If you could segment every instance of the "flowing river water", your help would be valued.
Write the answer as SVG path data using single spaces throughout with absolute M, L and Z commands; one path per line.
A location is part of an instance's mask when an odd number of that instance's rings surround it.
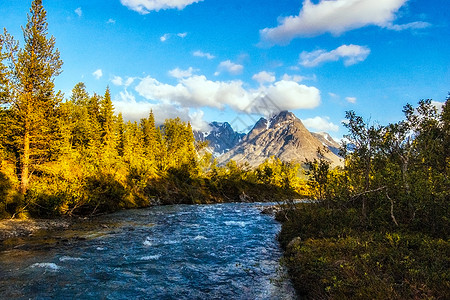
M 279 264 L 281 253 L 276 237 L 281 225 L 270 216 L 261 214 L 256 204 L 242 203 L 231 204 L 162 206 L 145 209 L 123 211 L 77 224 L 65 231 L 43 232 L 30 238 L 12 240 L 8 249 L 0 252 L 0 299 L 14 299 L 295 299 L 295 294 L 283 268 Z

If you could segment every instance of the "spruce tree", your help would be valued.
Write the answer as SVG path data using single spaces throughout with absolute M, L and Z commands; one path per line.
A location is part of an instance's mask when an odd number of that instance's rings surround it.
M 122 113 L 119 113 L 117 119 L 116 129 L 117 143 L 117 147 L 118 155 L 122 157 L 124 156 L 125 150 L 126 141 L 125 138 L 125 125 L 123 119 Z
M 22 129 L 14 133 L 20 138 L 15 143 L 19 160 L 20 192 L 25 194 L 29 185 L 30 170 L 36 163 L 45 161 L 45 157 L 49 155 L 50 143 L 55 137 L 49 137 L 57 131 L 55 127 L 56 108 L 61 100 L 60 96 L 54 94 L 54 80 L 61 72 L 62 61 L 59 52 L 55 47 L 55 40 L 53 36 L 49 37 L 47 30 L 48 26 L 46 12 L 42 4 L 42 0 L 34 0 L 31 5 L 30 12 L 27 16 L 27 24 L 23 30 L 25 46 L 19 50 L 18 43 L 6 32 L 0 37 L 2 53 L 1 58 L 7 61 L 7 67 L 2 63 L 1 71 L 0 92 L 1 101 L 12 111 L 15 124 Z
M 95 135 L 93 132 L 95 130 L 95 126 L 92 125 L 91 118 L 89 114 L 89 103 L 90 99 L 84 83 L 80 82 L 72 89 L 72 94 L 69 103 L 70 103 L 71 111 L 72 133 L 73 147 L 80 149 L 87 149 L 90 142 L 94 139 Z
M 148 123 L 148 125 L 150 129 L 149 137 L 150 137 L 149 149 L 148 150 L 152 160 L 156 160 L 159 156 L 160 155 L 161 141 L 161 134 L 159 130 L 156 126 L 153 111 L 151 110 L 149 114 Z
M 101 127 L 100 100 L 100 96 L 95 93 L 89 98 L 88 107 L 88 111 L 90 127 L 90 134 L 89 147 L 91 154 L 96 153 L 101 144 Z
M 106 88 L 105 94 L 101 101 L 100 116 L 102 143 L 107 151 L 112 151 L 115 147 L 114 124 L 114 108 L 112 103 L 111 98 L 109 87 Z

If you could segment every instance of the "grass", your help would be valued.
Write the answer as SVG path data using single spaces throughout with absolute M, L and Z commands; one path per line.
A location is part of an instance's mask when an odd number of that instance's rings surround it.
M 351 210 L 343 211 L 330 210 L 316 205 L 308 205 L 287 214 L 287 218 L 277 216 L 284 221 L 279 239 L 285 250 L 284 262 L 288 268 L 290 276 L 299 296 L 309 299 L 447 299 L 450 294 L 450 242 L 441 238 L 429 236 L 420 232 L 409 231 L 405 229 L 393 230 L 375 230 L 361 226 L 356 212 Z

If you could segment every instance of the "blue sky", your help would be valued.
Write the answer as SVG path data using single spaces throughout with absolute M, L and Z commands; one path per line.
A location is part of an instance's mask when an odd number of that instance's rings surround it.
M 448 0 L 305 0 L 91 0 L 43 0 L 48 13 L 49 33 L 54 36 L 64 62 L 63 72 L 55 81 L 57 87 L 69 97 L 73 86 L 80 81 L 85 83 L 90 93 L 104 94 L 106 86 L 110 86 L 116 111 L 121 111 L 126 119 L 137 120 L 148 115 L 149 109 L 153 110 L 158 121 L 177 116 L 191 121 L 194 127 L 206 129 L 205 124 L 211 121 L 229 121 L 237 129 L 242 130 L 262 115 L 286 109 L 294 112 L 311 131 L 328 131 L 333 137 L 340 138 L 347 132 L 341 123 L 347 110 L 352 110 L 366 118 L 384 124 L 402 119 L 402 105 L 429 98 L 442 103 L 450 90 L 450 17 Z M 4 27 L 22 42 L 21 26 L 26 25 L 26 15 L 32 1 L 13 0 L 0 2 L 0 27 Z

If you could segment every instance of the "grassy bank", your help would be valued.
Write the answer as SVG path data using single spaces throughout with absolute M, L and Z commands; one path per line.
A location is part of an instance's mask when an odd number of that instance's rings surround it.
M 293 211 L 281 213 L 277 216 L 283 223 L 279 239 L 285 251 L 284 262 L 288 267 L 290 276 L 298 294 L 308 299 L 447 299 L 450 294 L 450 241 L 443 237 L 431 236 L 421 232 L 408 230 L 404 228 L 377 230 L 368 226 L 363 226 L 355 210 L 332 210 L 313 204 L 304 205 Z

